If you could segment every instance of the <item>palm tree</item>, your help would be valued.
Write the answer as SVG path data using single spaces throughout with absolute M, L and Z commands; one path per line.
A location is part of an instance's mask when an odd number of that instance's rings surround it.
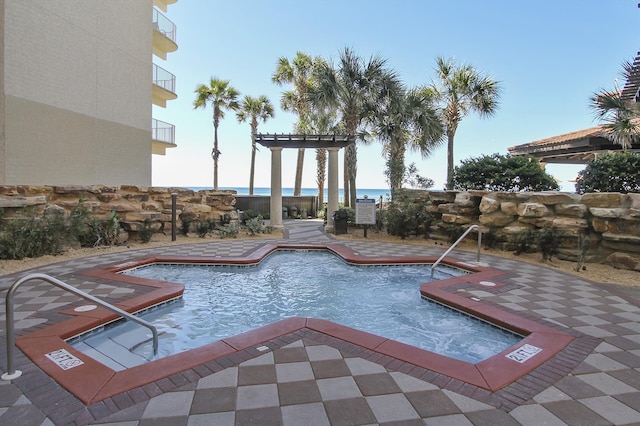
M 476 112 L 482 117 L 488 117 L 494 114 L 497 109 L 500 96 L 500 90 L 499 83 L 480 73 L 472 66 L 463 64 L 458 66 L 452 59 L 446 60 L 438 56 L 436 70 L 439 84 L 433 84 L 426 89 L 432 93 L 440 106 L 447 139 L 447 189 L 453 189 L 454 155 L 453 151 L 455 135 L 460 121 L 470 112 Z
M 383 151 L 387 160 L 387 175 L 392 197 L 402 186 L 406 172 L 404 160 L 406 150 L 417 151 L 424 157 L 428 157 L 436 146 L 443 142 L 444 129 L 439 117 L 431 94 L 423 90 L 413 89 L 407 91 L 399 84 L 389 88 L 388 95 L 375 115 L 371 118 L 376 135 L 383 143 Z
M 274 107 L 266 96 L 261 96 L 258 98 L 254 98 L 250 96 L 245 96 L 237 113 L 237 118 L 239 122 L 244 122 L 250 119 L 251 129 L 251 142 L 252 146 L 250 172 L 249 195 L 253 195 L 254 189 L 255 159 L 257 148 L 255 138 L 259 120 L 263 122 L 274 116 Z
M 335 108 L 338 112 L 340 121 L 349 135 L 355 136 L 359 135 L 362 142 L 367 143 L 367 139 L 363 136 L 366 125 L 365 118 L 370 112 L 370 106 L 375 105 L 375 101 L 386 95 L 387 89 L 397 78 L 396 74 L 386 66 L 386 60 L 376 56 L 372 57 L 366 62 L 350 49 L 346 48 L 340 52 L 338 64 L 335 68 L 328 64 L 323 64 L 317 68 L 314 85 L 309 93 L 309 99 L 314 106 Z M 354 143 L 345 148 L 344 179 L 344 202 L 345 206 L 355 205 L 356 192 L 357 150 Z
M 284 57 L 279 58 L 276 70 L 272 76 L 272 81 L 279 85 L 287 83 L 292 85 L 293 89 L 289 91 L 283 92 L 281 99 L 281 108 L 285 111 L 291 111 L 298 115 L 298 119 L 295 130 L 296 133 L 305 134 L 309 132 L 308 126 L 309 122 L 310 106 L 307 99 L 307 94 L 312 82 L 314 68 L 324 60 L 319 57 L 313 58 L 309 55 L 298 51 L 292 61 Z M 295 181 L 294 186 L 294 196 L 299 196 L 301 192 L 303 167 L 304 161 L 304 148 L 300 148 L 298 152 Z
M 613 142 L 622 146 L 623 150 L 631 148 L 633 142 L 638 140 L 640 136 L 640 104 L 631 99 L 626 99 L 623 95 L 622 90 L 609 91 L 601 90 L 590 97 L 591 106 L 595 113 L 596 117 L 604 123 L 603 125 L 605 136 Z M 627 61 L 623 63 L 623 70 L 620 75 L 625 81 L 629 81 L 633 71 L 633 64 Z
M 214 127 L 214 145 L 211 154 L 214 164 L 214 170 L 213 189 L 218 190 L 218 160 L 221 153 L 219 149 L 218 138 L 218 128 L 220 120 L 224 117 L 224 110 L 228 109 L 236 111 L 239 106 L 237 100 L 239 93 L 236 89 L 231 86 L 229 80 L 223 80 L 211 77 L 209 85 L 201 84 L 195 89 L 196 98 L 193 104 L 194 109 L 201 108 L 206 108 L 207 103 L 210 103 L 213 108 L 212 120 Z
M 316 134 L 336 134 L 341 133 L 340 128 L 335 122 L 336 120 L 336 116 L 335 111 L 325 110 L 327 111 L 319 111 L 314 108 L 309 116 L 309 132 Z M 323 148 L 318 148 L 316 151 L 316 181 L 318 192 L 318 205 L 321 206 L 324 204 L 324 186 L 326 178 L 327 154 L 327 150 Z

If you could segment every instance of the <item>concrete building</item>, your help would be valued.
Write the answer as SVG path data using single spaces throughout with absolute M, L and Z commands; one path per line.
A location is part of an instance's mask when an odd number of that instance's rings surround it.
M 176 144 L 162 132 L 152 131 L 152 103 L 159 104 L 175 97 L 175 77 L 166 71 L 158 73 L 153 62 L 153 55 L 163 58 L 176 49 L 175 26 L 153 6 L 164 10 L 177 0 L 86 0 L 80 1 L 58 0 L 0 0 L 0 141 L 0 184 L 12 185 L 33 184 L 61 185 L 120 184 L 151 185 L 151 152 L 164 153 L 165 148 Z M 152 82 L 157 79 L 160 84 L 159 88 Z

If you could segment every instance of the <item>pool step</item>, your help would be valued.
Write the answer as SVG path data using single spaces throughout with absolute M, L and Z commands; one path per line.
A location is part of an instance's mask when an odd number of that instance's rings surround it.
M 130 330 L 126 330 L 117 336 L 99 335 L 91 336 L 79 342 L 72 344 L 73 347 L 116 371 L 121 371 L 139 365 L 143 364 L 149 361 L 144 355 L 148 352 L 152 354 L 151 342 L 149 340 L 148 331 L 137 326 L 133 325 Z M 132 352 L 132 349 L 137 349 L 136 353 Z M 149 352 L 144 348 L 149 347 Z

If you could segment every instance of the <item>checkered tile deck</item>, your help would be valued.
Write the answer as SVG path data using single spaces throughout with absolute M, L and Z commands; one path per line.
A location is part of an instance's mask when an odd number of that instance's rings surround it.
M 25 374 L 13 382 L 0 382 L 0 424 L 31 425 L 73 424 L 172 425 L 241 425 L 248 424 L 309 425 L 378 424 L 397 425 L 440 424 L 445 425 L 640 424 L 640 290 L 595 283 L 539 265 L 532 265 L 506 259 L 483 256 L 482 261 L 506 273 L 498 278 L 505 285 L 499 288 L 460 287 L 452 290 L 466 293 L 579 337 L 552 361 L 498 392 L 482 391 L 391 359 L 376 357 L 362 349 L 306 330 L 268 343 L 269 350 L 221 359 L 87 407 L 62 389 L 18 351 L 16 361 Z M 113 302 L 132 296 L 141 289 L 78 276 L 81 271 L 146 255 L 241 257 L 259 248 L 265 240 L 218 240 L 210 242 L 103 255 L 45 266 L 37 269 Z M 45 283 L 31 282 L 21 287 L 15 298 L 17 334 L 26 333 L 65 319 L 58 311 L 82 303 Z M 286 221 L 285 241 L 290 242 L 345 244 L 361 256 L 440 255 L 444 249 L 440 246 L 427 247 L 359 241 L 337 241 L 323 233 L 320 221 Z M 6 367 L 5 326 L 3 314 L 0 348 L 0 367 Z M 4 293 L 23 273 L 0 277 L 0 292 Z M 474 261 L 474 253 L 455 252 L 453 256 L 464 261 Z

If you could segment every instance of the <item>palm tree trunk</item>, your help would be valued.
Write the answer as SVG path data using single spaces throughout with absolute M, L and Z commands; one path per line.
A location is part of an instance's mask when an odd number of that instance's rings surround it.
M 217 124 L 214 124 L 214 146 L 212 154 L 213 159 L 214 163 L 214 170 L 213 189 L 218 191 L 218 159 L 219 155 L 218 144 L 218 128 Z
M 326 177 L 326 149 L 316 149 L 317 173 L 316 177 L 316 181 L 318 189 L 318 203 L 319 207 L 323 206 L 324 202 L 324 184 Z
M 254 194 L 254 187 L 255 165 L 255 160 L 257 147 L 256 146 L 255 140 L 252 136 L 253 141 L 252 144 L 251 162 L 250 171 L 249 196 Z
M 301 194 L 302 177 L 304 160 L 304 148 L 300 148 L 298 151 L 296 171 L 294 189 L 294 196 L 300 196 Z
M 357 149 L 355 143 L 347 146 L 345 153 L 345 160 L 348 166 L 348 171 L 349 193 L 345 192 L 345 206 L 350 206 L 355 207 L 356 194 L 356 185 L 357 163 Z
M 447 182 L 446 186 L 448 190 L 453 190 L 453 183 L 454 155 L 453 151 L 454 145 L 454 133 L 448 131 L 447 136 L 448 141 L 447 150 Z
M 350 180 L 349 179 L 349 169 L 347 155 L 347 149 L 345 149 L 344 161 L 343 182 L 344 182 L 343 189 L 343 203 L 344 207 L 349 207 L 350 198 L 349 195 L 350 194 L 349 189 Z

